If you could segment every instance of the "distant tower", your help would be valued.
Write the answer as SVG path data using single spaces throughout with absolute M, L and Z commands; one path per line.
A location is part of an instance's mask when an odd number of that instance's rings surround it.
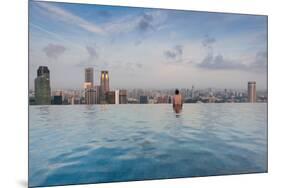
M 105 100 L 105 97 L 106 95 L 109 91 L 109 78 L 108 71 L 101 71 L 100 86 L 100 90 L 101 90 L 100 92 L 101 100 Z
M 88 104 L 94 104 L 94 78 L 93 80 L 94 76 L 94 72 L 93 68 L 86 68 L 85 71 L 85 80 L 84 84 L 85 94 L 85 103 Z
M 88 82 L 93 84 L 94 82 L 94 72 L 93 68 L 86 68 L 85 71 L 85 82 Z
M 193 100 L 194 96 L 194 85 L 192 85 L 191 93 L 191 97 Z
M 50 74 L 49 70 L 47 66 L 40 66 L 37 71 L 37 77 L 35 80 L 35 100 L 36 104 L 41 105 L 47 105 L 51 104 L 51 97 L 50 80 Z
M 115 90 L 115 104 L 119 104 L 119 90 Z
M 120 90 L 119 91 L 119 104 L 127 104 L 127 90 L 122 89 Z
M 256 101 L 256 83 L 255 81 L 252 81 L 248 82 L 248 102 L 253 103 L 257 102 Z

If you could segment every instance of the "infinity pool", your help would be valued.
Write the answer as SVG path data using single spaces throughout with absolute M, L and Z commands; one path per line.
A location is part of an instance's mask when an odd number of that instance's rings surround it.
M 147 105 L 134 104 L 122 105 L 101 105 L 33 106 L 29 106 L 29 186 L 43 186 L 124 181 L 188 177 L 248 173 L 267 172 L 267 104 L 227 103 L 223 104 L 185 104 L 183 110 L 180 114 L 175 114 L 171 106 L 167 104 Z

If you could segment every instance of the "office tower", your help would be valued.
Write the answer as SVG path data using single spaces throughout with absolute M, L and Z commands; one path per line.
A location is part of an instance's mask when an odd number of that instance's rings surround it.
M 194 94 L 195 90 L 194 92 L 194 86 L 192 84 L 191 95 L 192 100 L 195 96 L 195 92 Z
M 105 92 L 109 92 L 109 78 L 108 71 L 101 71 L 101 81 L 100 88 L 101 86 L 102 95 L 105 94 L 107 93 Z
M 140 104 L 147 104 L 148 102 L 148 96 L 140 96 Z
M 86 83 L 89 82 L 93 84 L 94 82 L 94 72 L 93 68 L 86 68 L 85 71 L 85 81 Z
M 102 104 L 106 103 L 106 96 L 109 91 L 109 78 L 108 71 L 101 71 L 100 86 L 100 101 Z
M 108 92 L 107 92 L 106 96 L 106 100 L 108 104 L 115 104 L 115 91 L 110 91 Z
M 119 104 L 127 104 L 127 90 L 122 89 L 122 90 L 119 91 Z
M 37 71 L 37 78 L 35 78 L 35 101 L 37 105 L 47 105 L 51 104 L 51 97 L 50 78 L 50 74 L 49 70 L 47 66 L 40 66 Z
M 94 104 L 99 104 L 100 102 L 100 96 L 99 98 L 100 94 L 100 86 L 94 86 Z
M 61 95 L 57 95 L 53 97 L 53 104 L 57 105 L 61 105 L 63 100 L 62 101 L 62 96 Z
M 85 104 L 94 104 L 94 92 L 95 94 L 94 88 L 90 87 L 88 88 L 86 88 L 85 91 Z
M 85 71 L 85 80 L 84 84 L 85 94 L 85 104 L 94 104 L 94 75 L 93 75 L 94 73 L 93 68 L 86 68 Z
M 119 98 L 120 94 L 119 96 L 119 90 L 115 90 L 115 104 L 120 104 L 119 102 Z
M 248 84 L 248 102 L 252 103 L 256 102 L 256 82 L 254 81 L 249 81 Z

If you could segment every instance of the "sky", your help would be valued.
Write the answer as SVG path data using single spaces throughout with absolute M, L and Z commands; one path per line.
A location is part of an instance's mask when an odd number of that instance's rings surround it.
M 39 66 L 48 66 L 50 71 L 51 89 L 82 89 L 84 80 L 84 69 L 88 67 L 94 67 L 94 83 L 99 86 L 100 70 L 109 70 L 110 89 L 123 88 L 127 89 L 134 88 L 160 89 L 177 88 L 189 88 L 193 85 L 197 88 L 222 88 L 247 89 L 247 81 L 257 81 L 257 89 L 267 89 L 267 17 L 259 15 L 248 15 L 160 9 L 138 8 L 115 6 L 105 6 L 99 5 L 30 1 L 29 22 L 29 81 L 30 89 L 34 88 L 34 80 Z

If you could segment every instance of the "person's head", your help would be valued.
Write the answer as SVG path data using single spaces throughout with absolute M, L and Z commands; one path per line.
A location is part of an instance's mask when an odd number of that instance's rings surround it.
M 176 96 L 177 95 L 179 94 L 179 90 L 177 88 L 175 91 Z

